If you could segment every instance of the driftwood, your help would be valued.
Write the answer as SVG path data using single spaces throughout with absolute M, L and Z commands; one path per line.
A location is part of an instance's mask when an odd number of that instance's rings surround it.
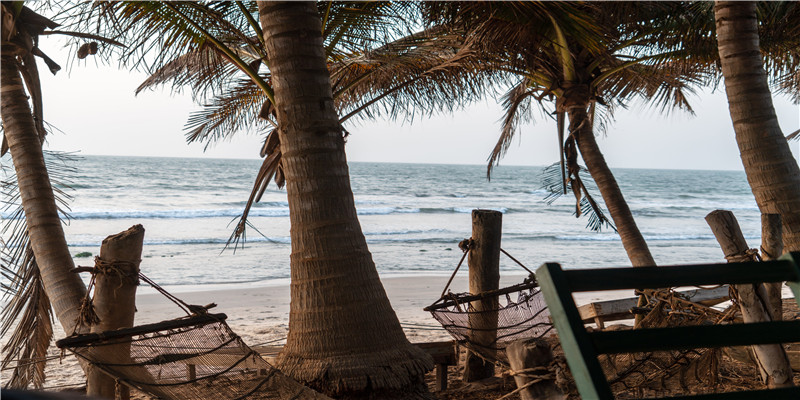
M 93 333 L 133 327 L 135 308 L 135 298 L 138 281 L 139 266 L 143 246 L 144 228 L 140 225 L 135 225 L 125 231 L 108 237 L 103 240 L 95 268 L 95 287 L 93 305 L 99 321 L 90 328 Z M 130 399 L 128 387 L 121 385 L 117 385 L 114 379 L 98 369 L 91 369 L 87 374 L 87 395 L 112 399 L 116 398 Z M 129 343 L 104 347 L 102 351 L 111 352 L 122 361 L 129 357 Z M 118 386 L 120 393 L 115 393 Z
M 564 400 L 566 396 L 555 383 L 555 376 L 549 371 L 549 367 L 554 358 L 549 343 L 540 338 L 518 340 L 512 343 L 506 349 L 506 354 L 511 368 L 514 374 L 514 378 L 522 400 Z
M 749 249 L 736 219 L 732 212 L 723 210 L 716 210 L 706 215 L 706 220 L 720 245 L 727 260 L 733 262 L 752 261 L 755 255 Z M 757 345 L 751 346 L 756 360 L 756 365 L 760 372 L 764 382 L 771 388 L 777 387 L 792 386 L 792 371 L 786 353 L 780 344 L 772 344 L 770 345 Z M 764 322 L 771 321 L 767 294 L 763 284 L 753 285 L 746 284 L 733 286 L 742 314 L 745 323 Z
M 491 210 L 472 210 L 472 242 L 469 252 L 469 291 L 474 294 L 499 289 L 499 269 L 500 245 L 502 230 L 502 213 Z M 495 346 L 497 331 L 498 316 L 497 312 L 477 312 L 470 315 L 469 325 L 473 330 L 471 342 L 490 348 Z M 494 364 L 469 351 L 466 355 L 464 375 L 464 381 L 470 382 L 494 376 Z M 471 302 L 471 306 L 475 311 L 492 310 L 498 310 L 498 299 L 494 297 Z
M 761 214 L 762 228 L 762 243 L 761 247 L 762 257 L 765 261 L 778 259 L 783 254 L 783 244 L 781 216 L 778 214 Z M 775 282 L 773 283 L 765 283 L 765 287 L 768 295 L 768 310 L 773 321 L 782 320 L 781 282 Z
M 595 323 L 599 329 L 605 329 L 605 322 L 623 320 L 633 318 L 632 310 L 638 305 L 638 297 L 619 299 L 588 303 L 577 308 L 584 323 Z M 675 293 L 679 298 L 684 298 L 689 302 L 696 303 L 703 306 L 712 306 L 728 300 L 729 290 L 727 284 L 720 287 L 712 289 L 695 289 L 679 291 Z

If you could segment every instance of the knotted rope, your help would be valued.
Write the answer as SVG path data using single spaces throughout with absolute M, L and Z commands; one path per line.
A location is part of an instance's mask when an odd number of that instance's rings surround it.
M 757 261 L 762 261 L 761 257 L 759 253 L 758 249 L 747 249 L 736 254 L 725 255 L 725 259 L 730 263 L 744 262 Z

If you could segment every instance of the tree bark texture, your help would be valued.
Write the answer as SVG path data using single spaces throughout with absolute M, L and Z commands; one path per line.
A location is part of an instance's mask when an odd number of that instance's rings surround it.
M 95 286 L 93 298 L 93 306 L 100 321 L 91 327 L 91 332 L 96 333 L 133 326 L 136 308 L 135 301 L 144 235 L 145 231 L 142 225 L 135 225 L 125 231 L 109 236 L 103 240 L 95 273 Z M 114 379 L 96 368 L 92 368 L 87 375 L 87 395 L 112 399 L 117 398 L 124 400 L 131 398 L 127 386 L 120 385 L 120 394 L 116 398 L 116 383 Z M 130 343 L 124 343 L 118 345 L 101 347 L 97 350 L 113 354 L 118 362 L 130 362 Z
M 623 246 L 633 267 L 656 265 L 647 244 L 642 235 L 632 215 L 631 211 L 613 174 L 607 164 L 595 138 L 591 122 L 588 117 L 587 108 L 588 98 L 582 104 L 570 107 L 568 111 L 570 132 L 575 135 L 576 141 L 582 157 L 590 174 L 595 182 L 619 234 Z
M 732 212 L 724 210 L 716 210 L 706 215 L 706 220 L 720 245 L 726 258 L 730 262 L 739 262 L 745 260 L 749 248 L 739 226 L 738 222 Z M 751 347 L 755 356 L 756 364 L 764 382 L 770 387 L 779 387 L 792 386 L 792 370 L 786 352 L 781 344 L 752 345 Z M 765 322 L 770 321 L 768 296 L 763 284 L 746 284 L 742 285 L 733 285 L 744 323 Z
M 18 181 L 19 190 L 32 248 L 38 265 L 45 290 L 50 300 L 55 314 L 65 332 L 69 333 L 73 331 L 78 317 L 79 307 L 86 292 L 86 287 L 78 275 L 72 272 L 74 265 L 65 238 L 53 192 L 44 160 L 42 148 L 17 64 L 13 57 L 3 57 L 0 63 L 0 107 L 5 133 Z
M 764 261 L 777 260 L 783 253 L 782 226 L 781 218 L 779 214 L 761 214 L 762 226 L 762 235 L 761 256 Z M 770 315 L 773 321 L 778 321 L 782 320 L 783 307 L 782 306 L 782 282 L 764 283 L 769 299 L 769 307 Z
M 333 105 L 330 80 L 321 35 L 321 23 L 314 2 L 259 2 L 259 11 L 273 83 L 290 214 L 292 250 L 291 259 L 291 296 L 289 332 L 286 345 L 277 360 L 277 366 L 288 375 L 325 393 L 338 395 L 385 390 L 388 397 L 392 391 L 402 392 L 414 389 L 424 391 L 423 374 L 434 367 L 431 357 L 408 342 L 383 288 L 356 215 L 345 154 L 343 132 Z
M 479 294 L 487 291 L 499 289 L 499 265 L 502 230 L 502 213 L 494 210 L 472 210 L 472 240 L 469 252 L 469 293 L 474 294 Z M 484 345 L 488 356 L 492 354 L 491 348 L 496 348 L 498 320 L 497 310 L 499 305 L 498 298 L 493 298 L 471 302 L 471 307 L 477 312 L 469 315 L 469 322 L 470 329 L 474 329 L 470 335 L 470 341 L 479 345 Z M 468 350 L 466 354 L 464 374 L 464 381 L 470 382 L 495 376 L 494 363 L 486 361 Z
M 716 33 L 721 64 L 731 117 L 740 154 L 749 184 L 761 212 L 767 214 L 776 213 L 782 215 L 784 247 L 786 251 L 800 251 L 800 169 L 780 128 L 774 109 L 766 74 L 760 52 L 756 8 L 755 2 L 717 1 L 715 7 Z
M 506 349 L 506 354 L 518 388 L 526 387 L 520 391 L 521 400 L 563 400 L 568 397 L 555 385 L 555 377 L 549 378 L 543 378 L 537 383 L 528 383 L 540 377 L 549 375 L 550 371 L 549 367 L 554 358 L 548 342 L 540 338 L 533 339 L 521 339 L 510 344 Z

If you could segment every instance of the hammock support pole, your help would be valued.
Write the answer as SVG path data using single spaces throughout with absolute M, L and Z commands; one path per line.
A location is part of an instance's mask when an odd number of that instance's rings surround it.
M 136 292 L 138 284 L 139 267 L 145 230 L 142 225 L 138 224 L 122 232 L 107 237 L 103 240 L 93 273 L 95 278 L 93 305 L 99 321 L 91 326 L 91 332 L 99 332 L 132 327 L 134 322 Z M 131 397 L 127 386 L 119 386 L 119 392 L 114 378 L 97 369 L 90 369 L 87 373 L 87 395 L 102 398 L 111 398 L 127 400 Z M 114 352 L 121 359 L 130 358 L 130 344 L 116 344 L 95 351 Z
M 754 261 L 757 254 L 752 255 L 736 218 L 731 211 L 723 210 L 715 210 L 708 214 L 705 218 L 722 249 L 726 259 L 731 263 Z M 769 388 L 786 387 L 793 386 L 792 379 L 792 371 L 788 358 L 781 344 L 760 344 L 751 346 L 756 359 L 756 366 L 760 373 L 764 382 Z M 769 307 L 769 300 L 763 284 L 742 284 L 738 285 L 732 285 L 745 323 L 764 322 L 770 322 Z
M 779 259 L 783 252 L 782 220 L 780 214 L 761 214 L 762 230 L 762 242 L 761 246 L 762 258 L 764 261 L 775 260 Z M 778 321 L 782 320 L 782 296 L 781 292 L 782 282 L 764 283 L 768 295 L 770 315 L 773 321 Z
M 469 292 L 475 294 L 499 290 L 499 265 L 502 229 L 502 213 L 497 211 L 476 209 L 472 211 L 472 244 L 469 250 Z M 470 315 L 469 324 L 472 329 L 472 342 L 490 346 L 497 340 L 498 313 L 494 312 L 480 312 Z M 494 365 L 468 350 L 465 361 L 464 382 L 472 382 L 494 376 Z M 476 311 L 497 310 L 499 305 L 497 297 L 490 297 L 471 302 L 471 307 Z

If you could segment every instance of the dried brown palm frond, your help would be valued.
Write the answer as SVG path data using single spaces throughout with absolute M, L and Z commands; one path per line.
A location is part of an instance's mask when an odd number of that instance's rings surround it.
M 500 159 L 504 156 L 511 144 L 512 140 L 520 125 L 524 123 L 533 121 L 531 113 L 534 99 L 539 98 L 541 102 L 541 97 L 536 96 L 546 89 L 536 85 L 530 78 L 524 77 L 519 83 L 506 93 L 503 97 L 502 102 L 505 113 L 502 122 L 502 126 L 500 136 L 495 146 L 490 155 L 487 170 L 487 178 L 491 178 L 491 173 L 494 166 L 498 165 Z
M 610 228 L 616 232 L 616 228 L 611 220 L 605 215 L 602 205 L 595 200 L 593 195 L 597 190 L 591 177 L 585 167 L 578 166 L 578 178 L 572 177 L 569 182 L 572 189 L 578 192 L 576 205 L 576 209 L 574 215 L 578 218 L 584 215 L 588 217 L 587 228 L 593 231 L 600 232 L 603 227 Z M 555 163 L 545 168 L 544 168 L 541 174 L 541 188 L 549 192 L 543 200 L 548 204 L 551 204 L 565 194 L 562 189 L 563 187 L 562 175 L 560 163 Z
M 197 48 L 170 61 L 154 72 L 134 90 L 136 95 L 146 89 L 152 89 L 156 86 L 170 84 L 173 92 L 181 92 L 183 88 L 188 87 L 191 91 L 196 101 L 203 101 L 205 97 L 217 94 L 220 90 L 225 88 L 226 84 L 240 78 L 240 72 L 237 67 L 209 44 L 205 43 Z M 227 83 L 221 85 L 221 81 Z
M 3 300 L 8 303 L 3 310 L 0 328 L 0 336 L 7 338 L 3 351 L 2 369 L 12 369 L 8 387 L 25 389 L 29 384 L 39 389 L 44 381 L 44 369 L 48 349 L 52 336 L 52 313 L 49 299 L 44 291 L 35 258 L 32 251 L 13 168 L 3 168 L 7 175 L 0 185 L 3 202 L 0 211 L 3 215 L 3 223 L 0 227 L 0 234 L 5 238 L 0 249 L 0 259 L 2 259 L 3 290 Z M 69 153 L 47 152 L 45 159 L 61 216 L 68 218 L 68 204 L 71 199 L 69 192 L 71 179 L 76 171 L 72 164 L 78 159 Z

